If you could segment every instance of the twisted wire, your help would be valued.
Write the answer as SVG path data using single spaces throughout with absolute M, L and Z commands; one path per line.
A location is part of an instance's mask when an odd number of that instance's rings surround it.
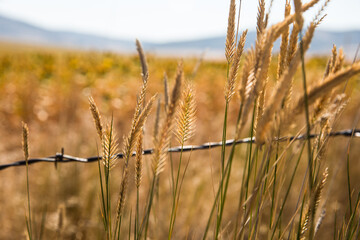
M 100 160 L 103 158 L 100 156 L 96 156 L 85 158 L 78 157 L 64 154 L 64 149 L 62 149 L 61 153 L 56 153 L 55 155 L 43 158 L 32 158 L 28 160 L 28 164 L 32 164 L 40 162 L 54 163 L 56 168 L 58 163 L 76 162 L 85 163 L 95 162 Z M 168 151 L 173 153 L 182 151 L 185 152 L 201 150 L 210 150 L 210 149 L 222 146 L 222 141 L 218 142 L 208 142 L 201 145 L 184 145 L 181 151 L 181 146 L 173 147 L 168 149 Z M 339 136 L 348 137 L 360 138 L 360 129 L 347 129 L 342 131 L 332 132 L 328 135 L 331 137 L 335 137 Z M 0 171 L 12 167 L 23 166 L 27 165 L 25 160 L 20 160 L 12 163 L 0 165 Z M 286 137 L 275 138 L 274 141 L 279 141 L 283 142 L 285 141 L 300 140 L 304 140 L 308 137 L 304 134 L 303 135 Z M 245 138 L 237 140 L 235 144 L 242 144 L 255 143 L 256 141 L 255 137 L 251 138 Z M 153 153 L 153 149 L 151 148 L 149 149 L 145 149 L 142 154 L 145 155 L 149 155 Z M 230 146 L 234 144 L 234 139 L 226 140 L 225 146 Z M 308 138 L 314 138 L 320 135 L 318 134 L 309 134 Z M 123 153 L 117 154 L 118 158 L 123 158 Z M 134 156 L 137 154 L 133 151 L 132 156 Z

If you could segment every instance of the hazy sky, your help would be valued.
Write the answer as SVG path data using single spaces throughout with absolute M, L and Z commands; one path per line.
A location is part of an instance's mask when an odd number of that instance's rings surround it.
M 131 39 L 138 38 L 143 41 L 163 42 L 177 40 L 182 40 L 222 35 L 226 30 L 229 0 L 100 0 L 0 0 L 0 14 L 14 18 L 24 20 L 43 27 L 56 30 L 68 30 L 102 35 L 111 37 Z M 321 26 L 322 29 L 343 30 L 360 29 L 360 0 L 332 0 L 326 9 L 327 16 Z M 257 6 L 257 0 L 243 0 L 241 14 L 241 28 L 255 29 Z M 274 0 L 270 22 L 274 23 L 282 18 L 285 0 Z M 309 22 L 322 5 L 317 5 L 310 13 L 304 16 Z M 307 3 L 310 0 L 302 0 Z M 321 4 L 326 0 L 320 0 Z

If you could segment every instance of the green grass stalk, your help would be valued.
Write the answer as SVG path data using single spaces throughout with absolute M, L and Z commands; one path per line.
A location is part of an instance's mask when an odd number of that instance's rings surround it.
M 149 199 L 148 204 L 146 210 L 146 212 L 144 216 L 144 220 L 142 226 L 140 230 L 139 238 L 140 240 L 143 230 L 144 232 L 144 239 L 147 239 L 147 235 L 149 222 L 150 215 L 153 201 L 154 196 L 154 192 L 157 178 L 154 175 L 153 180 L 151 186 L 151 187 L 149 195 Z
M 311 127 L 310 123 L 309 110 L 308 102 L 307 87 L 306 72 L 305 67 L 304 52 L 303 47 L 302 34 L 300 30 L 300 44 L 301 60 L 301 64 L 302 78 L 304 94 L 304 100 L 306 127 L 306 131 L 308 147 L 307 149 L 308 151 L 308 155 L 309 175 L 309 184 L 310 192 L 312 191 L 313 187 L 313 168 L 312 163 L 313 165 L 312 157 L 311 144 L 311 140 L 308 136 L 310 135 Z
M 43 210 L 42 213 L 41 222 L 39 234 L 39 238 L 37 239 L 41 240 L 43 237 L 45 229 L 46 218 L 47 210 L 47 205 L 46 205 Z
M 357 198 L 354 209 L 351 215 L 347 225 L 346 228 L 345 235 L 345 239 L 353 239 L 353 236 L 356 230 L 356 226 L 354 229 L 354 221 L 356 213 L 360 203 L 360 193 L 359 191 Z
M 172 238 L 172 235 L 174 227 L 176 216 L 176 211 L 178 204 L 178 196 L 180 196 L 180 192 L 178 192 L 178 187 L 180 175 L 182 159 L 183 155 L 183 149 L 184 145 L 182 142 L 180 155 L 177 173 L 175 181 L 175 185 L 173 199 L 171 213 L 170 223 L 168 237 L 169 240 Z
M 229 103 L 228 98 L 226 98 L 223 125 L 222 139 L 221 154 L 221 164 L 220 179 L 223 178 L 224 174 L 225 174 L 224 170 L 225 162 L 226 146 L 227 134 L 227 123 L 228 111 Z M 220 200 L 219 204 L 217 218 L 217 225 L 215 235 L 215 239 L 217 239 L 219 228 L 221 224 L 221 208 L 220 210 L 224 197 L 224 191 L 222 187 L 221 190 Z M 231 64 L 228 60 L 227 67 L 227 80 L 229 79 L 230 65 Z
M 29 184 L 30 186 L 29 179 L 29 166 L 28 162 L 29 156 L 29 147 L 28 140 L 29 130 L 27 124 L 23 122 L 22 125 L 22 136 L 23 142 L 22 140 L 23 152 L 24 156 L 26 165 L 26 185 L 27 205 L 28 211 L 27 216 L 25 213 L 25 219 L 27 230 L 28 236 L 30 240 L 33 239 L 31 210 L 30 193 L 30 189 Z
M 129 223 L 128 239 L 129 240 L 131 239 L 131 230 L 132 216 L 132 210 L 130 210 Z M 120 236 L 120 234 L 117 235 Z
M 100 161 L 101 163 L 101 159 L 99 158 L 97 162 L 98 162 L 99 180 L 100 184 L 101 202 L 101 210 L 104 227 L 105 232 L 108 229 L 107 224 L 108 226 L 107 219 L 107 213 L 105 204 L 104 189 L 103 184 L 102 171 Z
M 214 201 L 211 209 L 209 218 L 208 219 L 202 239 L 205 240 L 207 238 L 207 234 L 210 227 L 211 222 L 213 214 L 217 205 L 218 200 L 220 196 L 221 190 L 225 181 L 225 178 L 221 178 L 218 189 L 216 193 Z M 227 172 L 229 168 L 230 162 L 227 162 L 227 163 L 224 170 L 225 174 Z
M 273 232 L 271 238 L 272 239 L 274 238 L 277 226 L 279 225 L 282 214 L 285 207 L 286 202 L 290 192 L 293 182 L 295 175 L 296 177 L 296 173 L 302 154 L 303 150 L 304 152 L 305 144 L 303 144 L 303 145 L 296 163 L 295 167 L 291 176 L 290 182 L 285 195 L 284 199 L 280 208 L 279 213 L 277 219 L 273 228 Z
M 229 165 L 229 170 L 225 171 L 224 175 L 221 179 L 225 178 L 225 186 L 223 190 L 223 196 L 224 194 L 223 200 L 220 204 L 220 208 L 219 215 L 216 227 L 215 238 L 216 240 L 217 238 L 220 230 L 222 218 L 224 210 L 226 197 L 227 192 L 231 173 L 231 169 L 235 151 L 236 145 L 234 140 L 234 144 L 233 144 L 229 155 L 228 158 L 227 164 Z M 256 104 L 254 104 L 254 108 L 253 115 L 251 131 L 251 139 L 253 136 L 254 126 L 255 116 L 255 112 Z M 248 185 L 250 178 L 250 173 L 248 173 L 247 184 Z M 252 147 L 250 147 L 250 152 L 249 159 L 251 158 Z M 240 110 L 238 120 L 240 120 L 241 116 L 241 112 Z M 252 165 L 254 165 L 249 162 L 248 166 Z M 252 146 L 252 142 L 250 142 L 250 146 Z M 249 167 L 251 172 L 251 167 L 253 166 Z
M 337 210 L 335 210 L 334 217 L 333 233 L 333 239 L 336 240 L 337 225 Z
M 29 239 L 31 240 L 32 238 L 32 229 L 31 212 L 30 194 L 29 191 L 29 176 L 28 171 L 29 173 L 28 166 L 28 160 L 26 160 L 26 186 L 27 198 L 28 212 L 28 216 L 29 217 L 25 216 L 26 220 L 27 230 Z
M 139 211 L 140 199 L 139 188 L 137 188 L 136 193 L 136 211 L 135 220 L 134 235 L 134 239 L 138 239 L 139 225 L 139 217 L 140 219 Z
M 275 200 L 276 188 L 277 174 L 277 170 L 278 166 L 275 162 L 274 171 L 274 176 L 272 192 L 271 199 L 270 217 L 269 220 L 269 229 L 273 228 L 272 227 L 274 214 Z M 278 140 L 276 143 L 276 148 L 275 159 L 277 160 L 279 156 L 279 151 L 280 143 Z M 281 135 L 279 134 L 281 133 L 280 126 L 277 132 L 277 138 L 279 139 Z M 265 185 L 266 187 L 267 180 L 266 178 Z M 266 167 L 269 168 L 269 165 Z M 267 170 L 268 172 L 268 169 Z M 265 187 L 264 188 L 265 190 Z
M 347 155 L 347 162 L 346 160 L 347 168 L 347 185 L 348 191 L 349 207 L 349 212 L 351 217 L 352 213 L 352 197 L 351 190 L 350 173 L 350 144 L 348 144 Z
M 297 231 L 297 235 L 296 239 L 299 240 L 301 239 L 302 222 L 302 218 L 305 204 L 305 200 L 306 196 L 304 194 L 303 199 L 300 212 L 299 218 Z

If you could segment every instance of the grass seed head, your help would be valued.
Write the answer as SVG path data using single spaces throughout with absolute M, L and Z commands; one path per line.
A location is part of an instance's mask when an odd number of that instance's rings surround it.
M 143 147 L 142 149 L 143 141 L 143 134 L 140 134 L 139 138 L 138 136 L 138 139 L 136 147 L 136 152 L 135 169 L 135 183 L 137 188 L 139 188 L 141 183 L 142 173 L 142 161 Z
M 25 160 L 26 161 L 28 161 L 29 157 L 29 148 L 28 139 L 29 131 L 28 127 L 26 123 L 22 122 L 22 144 L 23 152 Z
M 103 139 L 103 126 L 101 120 L 101 116 L 99 111 L 93 98 L 90 95 L 89 100 L 90 110 L 95 124 L 100 141 L 104 140 Z
M 178 66 L 178 68 L 175 80 L 175 84 L 172 91 L 170 102 L 165 121 L 162 125 L 159 138 L 155 142 L 155 146 L 153 156 L 152 165 L 153 175 L 158 176 L 164 169 L 168 146 L 170 141 L 170 134 L 172 127 L 174 117 L 181 93 L 183 74 L 182 62 Z
M 103 152 L 102 159 L 103 163 L 106 168 L 111 169 L 116 165 L 118 158 L 117 154 L 119 146 L 117 140 L 116 134 L 114 132 L 113 126 L 111 122 L 105 129 L 105 131 L 103 137 L 103 144 L 102 142 Z
M 283 33 L 282 31 L 282 38 L 280 48 L 279 58 L 278 62 L 277 79 L 279 79 L 283 72 L 286 66 L 285 65 L 286 56 L 287 52 L 289 37 L 289 26 L 286 26 L 284 29 Z M 285 18 L 290 15 L 291 7 L 290 2 L 287 0 L 286 3 L 285 7 L 285 11 L 284 16 Z
M 235 21 L 236 9 L 235 0 L 231 0 L 230 3 L 228 20 L 227 33 L 225 49 L 225 55 L 228 63 L 232 62 L 233 57 L 235 50 Z
M 185 88 L 183 92 L 182 97 L 180 101 L 179 107 L 177 115 L 177 129 L 176 134 L 179 144 L 182 145 L 190 138 L 193 136 L 195 129 L 195 115 L 196 111 L 195 100 L 194 92 L 190 83 L 188 83 Z
M 231 98 L 235 92 L 235 82 L 237 77 L 239 65 L 240 63 L 240 59 L 242 55 L 245 43 L 247 32 L 247 30 L 245 30 L 240 38 L 239 42 L 237 46 L 236 55 L 235 53 L 234 59 L 232 63 L 229 76 L 226 83 L 225 92 L 225 98 L 227 102 L 230 102 Z
M 143 82 L 147 82 L 149 73 L 148 72 L 148 68 L 146 58 L 141 44 L 139 40 L 137 38 L 136 41 L 136 46 L 140 60 L 142 71 Z

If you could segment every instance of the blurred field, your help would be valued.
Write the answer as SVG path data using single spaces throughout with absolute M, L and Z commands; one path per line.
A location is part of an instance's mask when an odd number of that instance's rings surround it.
M 123 56 L 110 53 L 72 51 L 68 50 L 35 48 L 12 44 L 1 43 L 0 51 L 0 164 L 23 159 L 21 144 L 21 121 L 27 122 L 30 130 L 30 157 L 43 157 L 52 155 L 64 148 L 66 154 L 83 157 L 98 155 L 99 144 L 88 104 L 88 96 L 93 96 L 105 121 L 110 121 L 112 115 L 121 146 L 123 136 L 128 133 L 136 101 L 136 94 L 141 85 L 141 70 L 138 56 Z M 40 229 L 42 215 L 46 215 L 44 239 L 103 239 L 103 232 L 100 209 L 98 172 L 97 164 L 83 164 L 77 163 L 59 164 L 56 169 L 53 164 L 39 163 L 30 166 L 30 193 L 36 232 Z M 197 239 L 201 236 L 208 217 L 217 184 L 220 164 L 220 149 L 186 153 L 184 160 L 191 157 L 180 200 L 180 207 L 174 231 L 174 239 Z M 200 144 L 205 142 L 221 140 L 224 105 L 224 88 L 226 77 L 226 63 L 221 61 L 202 61 L 195 76 L 193 72 L 199 59 L 183 59 L 185 78 L 194 83 L 197 106 L 196 134 L 188 144 Z M 346 167 L 346 151 L 348 138 L 338 137 L 330 140 L 324 165 L 329 167 L 329 183 L 325 188 L 323 196 L 327 198 L 325 219 L 317 235 L 318 240 L 333 236 L 334 223 L 340 225 L 344 217 L 349 218 Z M 26 236 L 25 217 L 26 210 L 25 167 L 15 167 L 0 172 L 0 239 L 22 239 Z M 154 204 L 154 216 L 150 230 L 151 239 L 163 239 L 167 237 L 171 203 L 169 163 L 161 177 L 159 194 Z M 163 106 L 163 79 L 165 71 L 172 86 L 179 59 L 171 59 L 147 56 L 150 77 L 148 96 L 158 92 Z M 238 149 L 232 172 L 225 211 L 223 233 L 226 239 L 227 229 L 234 221 L 243 167 L 242 157 L 246 151 L 246 145 L 242 145 Z M 334 130 L 351 128 L 356 115 L 359 111 L 360 95 L 360 76 L 350 80 L 347 90 L 351 101 L 338 121 Z M 283 228 L 294 213 L 307 163 L 305 157 L 301 162 L 284 211 Z M 354 203 L 360 188 L 360 140 L 353 138 L 350 152 L 351 166 L 350 176 Z M 307 80 L 310 85 L 322 77 L 328 57 L 306 59 Z M 130 211 L 134 212 L 135 189 L 133 179 L 133 162 L 132 161 L 123 232 L 127 232 Z M 228 138 L 232 138 L 239 104 L 237 95 L 230 105 L 229 113 Z M 154 107 L 145 128 L 145 148 L 153 147 L 152 136 L 155 113 Z M 120 183 L 122 165 L 118 164 L 112 173 L 112 189 L 115 206 Z M 141 198 L 145 202 L 149 181 L 150 157 L 146 157 Z M 277 60 L 274 56 L 269 73 L 269 85 L 273 87 L 276 76 Z M 297 73 L 293 94 L 302 95 L 301 75 Z M 295 158 L 290 158 L 278 168 L 293 169 Z M 59 209 L 65 209 L 63 226 L 58 226 Z M 282 183 L 286 185 L 290 177 L 285 170 Z M 305 125 L 302 114 L 297 121 L 301 127 Z M 267 226 L 260 226 L 260 234 L 266 234 Z M 296 143 L 289 154 L 298 152 Z M 243 137 L 248 137 L 248 131 L 243 131 Z M 175 162 L 178 154 L 172 154 Z

